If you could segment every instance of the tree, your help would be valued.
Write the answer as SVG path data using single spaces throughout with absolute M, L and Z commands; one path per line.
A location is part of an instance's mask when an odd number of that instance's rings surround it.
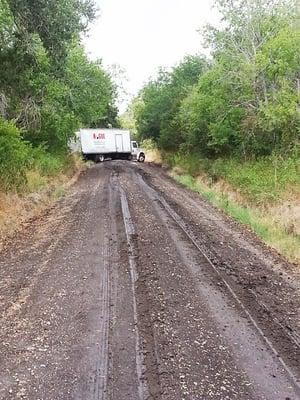
M 138 131 L 144 137 L 153 137 L 162 149 L 170 151 L 195 151 L 207 157 L 226 156 L 236 155 L 245 159 L 294 150 L 299 146 L 299 101 L 300 30 L 297 20 L 296 1 L 290 0 L 216 0 L 215 4 L 222 16 L 222 23 L 219 28 L 208 26 L 204 32 L 207 46 L 211 47 L 213 59 L 209 64 L 203 59 L 189 57 L 169 72 L 164 80 L 150 81 L 141 92 L 140 98 L 143 106 L 136 115 Z
M 204 73 L 208 64 L 206 60 L 203 56 L 186 56 L 183 60 L 169 72 L 161 69 L 156 80 L 150 80 L 140 93 L 140 103 L 143 105 L 136 110 L 137 128 L 142 139 L 152 138 L 158 142 L 164 149 L 178 149 L 182 142 L 181 137 L 181 133 L 177 128 L 177 114 L 182 100 L 187 94 L 198 80 L 200 75 Z
M 295 1 L 269 0 L 245 0 L 217 0 L 216 4 L 223 17 L 224 28 L 218 30 L 208 26 L 206 33 L 207 43 L 212 47 L 215 58 L 215 62 L 224 65 L 223 80 L 231 83 L 227 88 L 236 97 L 228 96 L 232 99 L 230 103 L 232 108 L 243 110 L 243 116 L 236 131 L 239 135 L 238 150 L 245 154 L 269 154 L 283 144 L 282 137 L 289 131 L 290 140 L 294 140 L 297 135 L 295 128 L 298 119 L 296 109 L 297 96 L 296 89 L 296 76 L 299 72 L 299 30 L 296 26 L 297 13 Z M 277 72 L 276 77 L 270 73 L 274 68 Z M 282 39 L 284 36 L 292 39 L 291 41 Z
M 86 30 L 88 24 L 95 16 L 95 7 L 93 0 L 6 0 L 14 19 L 16 29 L 15 33 L 16 37 L 27 40 L 37 34 L 47 52 L 55 59 L 56 63 L 61 63 L 61 57 L 66 56 L 66 49 L 71 41 L 82 32 Z
M 92 0 L 50 0 L 46 2 L 41 0 L 0 0 L 2 7 L 0 13 L 0 111 L 3 117 L 13 121 L 24 133 L 24 137 L 36 145 L 42 143 L 53 149 L 66 147 L 68 140 L 79 126 L 105 126 L 116 123 L 117 109 L 115 105 L 116 89 L 109 74 L 103 68 L 100 61 L 92 62 L 87 59 L 79 40 L 79 33 L 85 31 L 87 24 L 95 15 L 95 9 Z

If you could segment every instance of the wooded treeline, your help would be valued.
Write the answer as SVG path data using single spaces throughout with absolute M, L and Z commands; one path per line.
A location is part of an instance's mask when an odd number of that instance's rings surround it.
M 18 186 L 26 180 L 26 170 L 34 166 L 36 162 L 41 164 L 44 170 L 57 162 L 50 155 L 65 152 L 69 139 L 80 126 L 105 126 L 116 123 L 117 111 L 115 104 L 116 89 L 109 74 L 102 68 L 101 61 L 93 62 L 89 61 L 81 44 L 80 35 L 86 31 L 89 22 L 95 18 L 96 12 L 93 0 L 0 0 L 0 188 L 8 189 Z
M 299 101 L 300 97 L 300 38 L 299 15 L 296 1 L 288 0 L 216 0 L 215 4 L 223 18 L 219 29 L 208 25 L 204 30 L 205 43 L 212 51 L 212 57 L 196 56 L 187 57 L 170 71 L 160 69 L 157 79 L 151 79 L 142 89 L 130 107 L 135 119 L 137 131 L 141 139 L 153 138 L 162 150 L 174 152 L 196 153 L 207 158 L 234 156 L 245 159 L 276 154 L 297 154 L 299 144 L 300 126 Z

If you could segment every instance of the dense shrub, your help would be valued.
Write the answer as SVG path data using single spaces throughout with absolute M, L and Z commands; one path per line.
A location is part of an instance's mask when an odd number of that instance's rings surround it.
M 29 167 L 44 175 L 54 175 L 64 167 L 68 159 L 67 142 L 81 126 L 89 127 L 115 125 L 117 113 L 115 104 L 116 88 L 109 73 L 103 67 L 101 61 L 92 61 L 88 58 L 80 41 L 81 33 L 85 31 L 89 21 L 95 18 L 95 4 L 93 0 L 63 0 L 34 2 L 30 1 L 16 1 L 0 0 L 0 116 L 7 121 L 14 121 L 14 123 L 0 121 L 1 128 L 0 137 L 0 181 L 1 189 L 8 190 L 22 187 L 26 182 L 26 172 Z
M 167 154 L 164 159 L 171 167 L 180 166 L 184 172 L 193 177 L 203 174 L 208 178 L 211 183 L 215 183 L 221 179 L 228 184 L 248 201 L 257 205 L 266 205 L 276 201 L 290 189 L 300 192 L 300 161 L 296 158 L 278 156 L 274 154 L 272 156 L 261 158 L 257 160 L 242 161 L 236 158 L 218 158 L 214 159 L 202 158 L 195 154 L 180 154 Z
M 46 147 L 39 146 L 41 147 L 34 148 L 32 155 L 33 157 L 32 168 L 36 170 L 43 176 L 55 176 L 57 173 L 62 171 L 67 161 L 64 153 L 60 154 L 56 154 L 48 151 Z
M 204 158 L 235 157 L 245 160 L 270 156 L 274 153 L 283 155 L 295 153 L 299 145 L 300 135 L 299 128 L 300 124 L 299 101 L 300 30 L 297 21 L 297 8 L 294 0 L 259 0 L 243 2 L 239 0 L 228 1 L 214 0 L 224 20 L 221 27 L 207 27 L 205 34 L 209 46 L 212 50 L 213 60 L 209 62 L 201 58 L 187 57 L 169 72 L 160 73 L 156 80 L 151 79 L 143 88 L 135 102 L 141 106 L 134 108 L 138 134 L 143 138 L 153 138 L 162 150 L 172 152 L 197 153 Z
M 6 191 L 12 189 L 20 189 L 26 182 L 26 171 L 32 160 L 31 145 L 22 139 L 21 133 L 12 122 L 8 122 L 0 119 L 0 187 Z

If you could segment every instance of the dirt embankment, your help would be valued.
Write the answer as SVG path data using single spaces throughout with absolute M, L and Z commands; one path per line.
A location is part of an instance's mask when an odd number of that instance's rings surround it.
M 76 163 L 69 170 L 54 177 L 48 179 L 39 190 L 32 191 L 21 193 L 12 192 L 6 193 L 0 191 L 0 252 L 4 244 L 5 240 L 13 236 L 18 231 L 24 228 L 34 219 L 39 217 L 55 204 L 56 201 L 64 195 L 66 190 L 76 182 L 81 172 L 85 170 L 86 166 L 81 163 Z

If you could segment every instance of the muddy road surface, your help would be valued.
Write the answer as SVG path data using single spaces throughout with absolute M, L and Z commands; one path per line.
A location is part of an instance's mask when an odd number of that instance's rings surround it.
M 115 160 L 96 165 L 84 173 L 64 197 L 42 217 L 32 221 L 6 245 L 0 256 L 0 399 L 57 400 L 194 400 L 198 399 L 231 400 L 300 400 L 299 383 L 300 372 L 299 271 L 262 245 L 251 232 L 241 228 L 198 196 L 176 184 L 160 168 Z

